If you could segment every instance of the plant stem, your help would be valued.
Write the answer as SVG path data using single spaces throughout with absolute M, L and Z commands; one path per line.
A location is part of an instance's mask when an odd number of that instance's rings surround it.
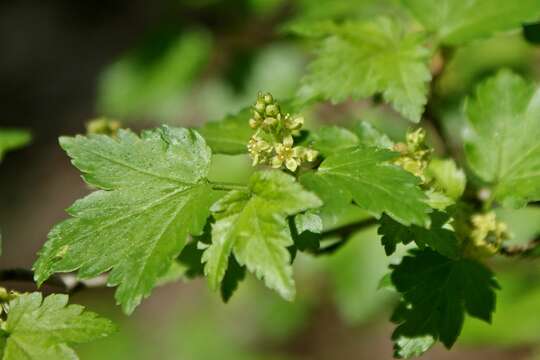
M 10 269 L 0 270 L 0 282 L 4 281 L 25 282 L 34 282 L 34 274 L 31 270 L 20 268 Z M 54 275 L 47 280 L 47 284 L 51 286 L 56 287 L 65 288 L 66 286 L 64 282 L 60 276 Z
M 74 274 L 62 274 L 60 275 L 52 275 L 45 283 L 45 284 L 58 289 L 65 293 L 72 294 L 86 288 L 106 287 L 107 276 L 101 276 L 93 279 L 81 281 L 77 279 Z M 14 269 L 8 269 L 0 270 L 0 282 L 17 282 L 30 283 L 34 284 L 34 274 L 30 269 L 16 268 Z
M 520 245 L 514 246 L 502 246 L 499 252 L 501 255 L 509 257 L 525 257 L 533 255 L 534 250 L 540 245 L 540 236 L 528 242 L 527 244 L 519 246 Z

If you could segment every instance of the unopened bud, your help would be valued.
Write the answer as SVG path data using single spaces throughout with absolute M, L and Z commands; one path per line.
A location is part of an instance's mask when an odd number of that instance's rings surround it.
M 266 106 L 265 110 L 267 116 L 277 116 L 280 112 L 280 111 L 279 107 L 275 104 L 271 104 L 271 105 Z
M 258 111 L 254 110 L 253 109 L 252 114 L 254 119 L 258 121 L 262 121 L 263 119 L 263 117 Z
M 277 118 L 269 117 L 264 120 L 264 124 L 269 127 L 276 125 L 278 122 Z
M 266 103 L 267 104 L 271 104 L 274 100 L 271 94 L 265 94 L 264 96 L 264 100 Z
M 254 106 L 255 110 L 260 113 L 262 114 L 265 110 L 266 106 L 264 102 L 259 100 L 258 99 Z

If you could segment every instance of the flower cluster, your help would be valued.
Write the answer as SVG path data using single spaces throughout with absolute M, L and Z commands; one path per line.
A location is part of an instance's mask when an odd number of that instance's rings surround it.
M 274 99 L 271 94 L 265 94 L 259 93 L 256 102 L 252 108 L 252 117 L 249 121 L 249 124 L 252 129 L 256 130 L 247 145 L 249 153 L 253 161 L 253 166 L 260 164 L 270 165 L 275 168 L 280 168 L 284 167 L 293 172 L 297 170 L 303 163 L 314 161 L 318 155 L 318 152 L 312 149 L 301 146 L 294 146 L 294 140 L 293 136 L 298 134 L 304 123 L 304 119 L 300 116 L 292 116 L 287 113 L 283 113 L 279 105 Z
M 430 157 L 432 150 L 425 145 L 426 135 L 425 129 L 419 128 L 417 130 L 408 132 L 406 136 L 406 143 L 396 143 L 393 148 L 397 152 L 399 152 L 401 156 L 395 161 L 395 164 L 399 165 L 405 170 L 413 174 L 421 179 L 423 184 L 427 182 L 425 171 L 429 164 Z
M 504 222 L 498 221 L 494 212 L 489 212 L 482 214 L 476 214 L 472 215 L 471 220 L 472 229 L 470 235 L 471 244 L 474 248 L 474 252 L 479 255 L 491 256 L 498 251 L 503 241 L 507 240 L 509 237 L 507 226 Z
M 1 317 L 7 313 L 9 309 L 9 302 L 14 299 L 19 295 L 19 293 L 14 291 L 9 291 L 4 288 L 5 287 L 0 287 L 0 317 Z

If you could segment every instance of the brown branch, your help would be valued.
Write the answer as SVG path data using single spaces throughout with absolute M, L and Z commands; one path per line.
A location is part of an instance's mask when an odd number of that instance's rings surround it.
M 107 280 L 107 276 L 105 275 L 100 276 L 93 279 L 85 280 L 78 280 L 75 274 L 67 274 L 56 274 L 52 276 L 44 282 L 44 286 L 49 286 L 56 289 L 61 292 L 69 294 L 73 294 L 87 288 L 106 287 Z M 31 270 L 20 268 L 13 269 L 8 269 L 0 270 L 0 283 L 10 282 L 21 283 L 30 283 L 38 288 L 34 280 L 34 274 Z
M 501 255 L 509 257 L 525 257 L 534 256 L 534 252 L 540 245 L 540 236 L 528 242 L 527 244 L 523 245 L 506 246 L 502 246 L 499 252 Z

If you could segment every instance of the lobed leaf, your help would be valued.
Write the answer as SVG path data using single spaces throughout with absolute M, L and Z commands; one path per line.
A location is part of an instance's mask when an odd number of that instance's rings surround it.
M 428 86 L 431 76 L 428 64 L 430 52 L 423 44 L 422 35 L 415 33 L 406 33 L 398 23 L 387 18 L 380 18 L 375 21 L 350 23 L 335 27 L 332 34 L 323 41 L 316 58 L 309 66 L 309 72 L 304 79 L 299 95 L 305 98 L 321 98 L 337 103 L 350 99 L 363 99 L 381 93 L 385 101 L 391 104 L 394 108 L 411 121 L 416 122 L 420 120 L 427 100 Z
M 247 153 L 247 144 L 254 131 L 248 125 L 248 121 L 251 116 L 250 108 L 245 108 L 236 114 L 227 116 L 223 120 L 208 122 L 198 130 L 214 153 L 229 154 L 231 155 Z
M 42 283 L 55 272 L 66 272 L 78 270 L 78 278 L 91 278 L 110 270 L 108 285 L 117 286 L 116 297 L 126 313 L 131 313 L 144 297 L 148 296 L 160 277 L 168 271 L 172 262 L 182 251 L 188 234 L 201 234 L 211 205 L 219 195 L 212 190 L 205 177 L 208 172 L 211 152 L 200 135 L 193 130 L 164 127 L 145 132 L 139 137 L 130 131 L 121 129 L 117 139 L 101 135 L 79 136 L 73 138 L 63 137 L 60 141 L 75 166 L 81 170 L 87 183 L 101 189 L 76 202 L 67 212 L 73 217 L 53 227 L 34 267 L 36 282 Z
M 459 45 L 478 38 L 490 36 L 497 32 L 521 28 L 522 23 L 537 20 L 540 16 L 540 2 L 533 0 L 510 1 L 504 0 L 442 0 L 438 1 L 426 0 L 404 0 L 402 1 L 428 30 L 436 33 L 439 40 L 446 45 Z
M 319 207 L 322 203 L 315 195 L 305 190 L 291 176 L 278 171 L 260 171 L 251 176 L 248 191 L 236 190 L 230 192 L 212 206 L 212 210 L 216 219 L 212 229 L 212 243 L 203 255 L 205 269 L 211 288 L 218 290 L 228 268 L 229 257 L 232 253 L 239 264 L 245 266 L 259 278 L 264 280 L 268 287 L 275 290 L 285 299 L 290 300 L 296 295 L 288 247 L 294 244 L 286 217 L 313 208 Z
M 495 289 L 498 289 L 498 285 L 491 271 L 475 260 L 465 259 L 449 259 L 431 250 L 414 250 L 397 265 L 392 266 L 393 271 L 391 276 L 392 282 L 397 290 L 402 296 L 402 301 L 393 314 L 393 321 L 398 324 L 392 336 L 394 341 L 395 355 L 399 357 L 408 357 L 422 355 L 435 341 L 439 340 L 448 348 L 452 347 L 462 329 L 465 313 L 490 323 L 492 314 L 495 309 Z
M 0 357 L 4 360 L 69 360 L 78 358 L 73 349 L 68 346 L 71 344 L 82 343 L 108 336 L 116 330 L 115 326 L 108 320 L 97 316 L 97 314 L 87 311 L 80 305 L 67 305 L 68 295 L 53 294 L 43 299 L 40 293 L 35 292 L 28 294 L 23 294 L 17 297 L 9 303 L 9 313 L 3 329 L 5 333 L 0 335 L 4 339 L 3 348 L 0 344 Z
M 540 136 L 540 89 L 536 89 L 532 84 L 515 74 L 505 70 L 500 72 L 479 85 L 474 97 L 467 99 L 466 110 L 468 121 L 468 129 L 465 140 L 465 149 L 468 162 L 472 170 L 483 180 L 492 185 L 495 199 L 506 205 L 522 206 L 529 202 L 540 200 L 540 144 L 538 140 Z
M 442 212 L 436 211 L 431 214 L 431 223 L 429 229 L 413 225 L 409 227 L 402 225 L 388 216 L 383 215 L 380 221 L 380 226 L 378 232 L 382 236 L 381 241 L 387 255 L 393 254 L 396 249 L 396 245 L 401 243 L 406 245 L 414 240 L 419 248 L 423 248 L 428 247 L 449 258 L 458 258 L 459 254 L 459 243 L 455 233 L 446 227 L 449 220 L 449 216 Z
M 425 203 L 426 197 L 418 186 L 419 179 L 399 167 L 388 163 L 398 155 L 391 151 L 370 147 L 358 146 L 337 152 L 324 160 L 316 173 L 307 173 L 301 177 L 301 182 L 309 189 L 324 198 L 325 193 L 333 195 L 330 204 L 325 204 L 333 209 L 342 206 L 348 206 L 353 200 L 361 208 L 378 217 L 385 213 L 405 225 L 414 224 L 421 226 L 427 226 L 430 220 L 428 214 L 431 208 Z

